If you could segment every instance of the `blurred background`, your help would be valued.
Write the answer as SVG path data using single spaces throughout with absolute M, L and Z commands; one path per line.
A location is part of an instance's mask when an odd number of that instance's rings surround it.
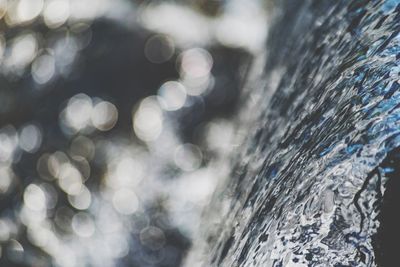
M 145 1 L 109 0 L 0 0 L 0 266 L 198 266 L 196 259 L 188 260 L 186 256 L 198 244 L 200 219 L 214 189 L 229 168 L 229 153 L 240 144 L 241 137 L 236 126 L 238 108 L 243 104 L 245 82 L 255 58 L 263 58 L 268 23 L 269 1 L 253 0 Z

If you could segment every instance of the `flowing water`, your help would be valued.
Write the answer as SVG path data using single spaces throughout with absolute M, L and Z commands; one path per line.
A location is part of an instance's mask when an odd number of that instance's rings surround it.
M 400 0 L 286 0 L 280 1 L 234 0 L 208 6 L 205 0 L 191 3 L 200 13 L 180 2 L 155 1 L 61 0 L 21 0 L 17 1 L 0 1 L 0 61 L 0 266 L 276 266 L 396 266 L 396 244 L 400 239 L 396 214 L 399 202 L 400 144 Z
M 222 200 L 215 199 L 214 204 L 219 202 L 223 214 L 219 228 L 209 238 L 209 265 L 216 266 L 375 266 L 395 266 L 392 243 L 383 238 L 383 230 L 396 228 L 384 225 L 392 219 L 381 220 L 391 212 L 399 213 L 395 203 L 385 206 L 385 191 L 390 179 L 398 179 L 398 148 L 400 144 L 400 2 L 395 0 L 381 1 L 282 1 L 282 11 L 277 17 L 269 35 L 268 58 L 263 76 L 265 85 L 256 82 L 248 94 L 257 96 L 252 108 L 243 111 L 245 118 L 253 118 L 251 123 L 238 126 L 246 128 L 247 141 L 233 159 L 234 167 L 226 184 L 219 189 L 219 194 L 230 196 Z M 380 214 L 382 207 L 386 207 L 385 215 Z M 393 231 L 392 235 L 398 236 L 398 232 Z M 270 98 L 271 91 L 276 92 Z

